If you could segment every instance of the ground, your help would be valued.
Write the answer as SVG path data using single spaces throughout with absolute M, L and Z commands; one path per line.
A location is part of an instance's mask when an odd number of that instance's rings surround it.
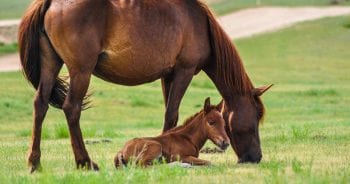
M 34 91 L 29 84 L 25 82 L 20 72 L 0 73 L 0 125 L 0 182 L 5 183 L 112 183 L 164 183 L 226 183 L 230 182 L 241 183 L 350 183 L 350 111 L 348 107 L 350 102 L 350 87 L 349 62 L 350 54 L 347 50 L 350 42 L 350 17 L 346 16 L 303 23 L 280 31 L 244 39 L 236 40 L 237 47 L 244 61 L 247 71 L 256 85 L 275 84 L 273 88 L 262 97 L 268 111 L 260 130 L 263 153 L 263 161 L 259 164 L 236 165 L 237 158 L 231 149 L 223 154 L 203 154 L 199 157 L 213 162 L 213 166 L 207 167 L 187 169 L 175 167 L 171 168 L 166 165 L 160 165 L 144 169 L 133 167 L 116 171 L 113 165 L 113 157 L 126 140 L 138 136 L 154 136 L 160 133 L 164 109 L 159 81 L 136 87 L 115 86 L 93 77 L 91 88 L 93 92 L 93 108 L 83 112 L 81 124 L 84 136 L 88 140 L 97 140 L 101 143 L 87 145 L 91 157 L 100 164 L 101 172 L 76 171 L 68 136 L 67 126 L 62 112 L 51 108 L 45 121 L 43 130 L 42 159 L 43 171 L 30 176 L 26 169 L 26 157 L 31 133 L 32 119 L 32 99 Z M 180 110 L 180 121 L 201 109 L 205 97 L 210 96 L 213 102 L 219 102 L 220 97 L 207 77 L 202 73 L 195 78 L 186 94 Z M 102 143 L 103 139 L 111 140 L 111 143 Z

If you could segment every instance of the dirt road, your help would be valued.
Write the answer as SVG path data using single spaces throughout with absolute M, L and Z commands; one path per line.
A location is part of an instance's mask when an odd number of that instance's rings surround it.
M 234 39 L 247 37 L 261 33 L 273 31 L 293 25 L 299 22 L 318 19 L 320 18 L 344 15 L 346 14 L 350 14 L 350 7 L 324 7 L 320 8 L 310 7 L 293 8 L 271 7 L 263 7 L 259 8 L 247 9 L 232 13 L 219 18 L 219 21 L 227 33 Z M 13 54 L 9 55 L 0 57 L 0 71 L 11 71 L 20 69 L 18 54 Z

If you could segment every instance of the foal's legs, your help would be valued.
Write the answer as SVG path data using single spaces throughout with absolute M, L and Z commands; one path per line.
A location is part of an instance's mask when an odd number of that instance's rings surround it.
M 180 103 L 183 97 L 185 92 L 189 85 L 193 77 L 195 70 L 195 68 L 176 68 L 174 72 L 174 77 L 170 85 L 169 92 L 167 100 L 165 116 L 165 120 L 163 130 L 164 133 L 177 125 L 178 117 L 178 111 Z M 164 84 L 163 87 L 164 89 Z
M 192 165 L 208 165 L 212 164 L 208 161 L 204 160 L 191 156 L 184 156 L 186 157 L 182 157 L 181 160 L 184 163 L 188 163 Z
M 154 160 L 159 159 L 162 155 L 162 147 L 160 143 L 153 141 L 146 141 L 142 150 L 137 156 L 135 162 L 142 166 L 147 166 L 151 165 Z
M 42 35 L 40 39 L 40 50 L 41 54 L 40 57 L 41 69 L 39 86 L 38 86 L 34 100 L 34 113 L 33 111 L 34 121 L 32 133 L 32 141 L 31 146 L 29 152 L 28 163 L 30 167 L 30 172 L 34 172 L 40 165 L 40 159 L 41 153 L 40 149 L 41 133 L 42 124 L 47 111 L 48 107 L 49 100 L 53 86 L 54 86 L 57 75 L 62 66 L 62 62 L 53 50 L 49 42 L 46 37 Z

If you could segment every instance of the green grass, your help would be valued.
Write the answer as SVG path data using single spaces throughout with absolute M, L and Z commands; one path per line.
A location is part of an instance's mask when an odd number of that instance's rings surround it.
M 18 44 L 17 43 L 9 44 L 5 44 L 0 42 L 0 56 L 8 54 L 17 52 L 18 48 Z
M 298 6 L 324 6 L 331 5 L 331 0 L 260 0 L 260 4 L 258 6 L 257 1 L 258 0 L 206 0 L 210 5 L 212 9 L 216 12 L 216 14 L 220 15 L 224 14 L 241 9 L 254 7 L 265 6 L 293 6 L 291 7 Z M 350 5 L 350 1 L 348 0 L 344 0 L 340 1 L 339 5 Z
M 11 19 L 20 18 L 25 10 L 29 5 L 32 0 L 1 0 L 0 5 L 0 19 Z
M 299 24 L 290 28 L 276 32 L 236 41 L 238 48 L 253 81 L 257 85 L 275 83 L 274 87 L 262 97 L 268 111 L 260 131 L 263 153 L 263 161 L 257 165 L 248 164 L 244 165 L 236 164 L 237 159 L 231 148 L 225 154 L 203 154 L 199 157 L 213 162 L 214 166 L 188 169 L 180 168 L 170 168 L 166 165 L 159 165 L 145 169 L 133 167 L 118 171 L 114 169 L 112 160 L 115 154 L 128 139 L 141 136 L 155 136 L 161 131 L 164 109 L 159 81 L 136 87 L 128 87 L 109 84 L 96 78 L 92 79 L 91 89 L 95 92 L 93 96 L 93 108 L 83 112 L 81 126 L 86 140 L 96 140 L 109 139 L 113 142 L 86 145 L 90 155 L 101 167 L 101 172 L 76 171 L 64 116 L 61 110 L 49 109 L 43 128 L 42 157 L 43 171 L 32 175 L 28 174 L 26 167 L 26 157 L 32 128 L 32 104 L 33 90 L 19 72 L 0 73 L 0 179 L 1 183 L 233 183 L 350 183 L 350 177 L 350 81 L 349 70 L 350 66 L 348 49 L 350 41 L 350 16 L 325 19 Z M 201 109 L 205 97 L 210 96 L 213 102 L 219 102 L 220 97 L 207 77 L 201 72 L 194 80 L 183 101 L 180 111 L 180 121 Z

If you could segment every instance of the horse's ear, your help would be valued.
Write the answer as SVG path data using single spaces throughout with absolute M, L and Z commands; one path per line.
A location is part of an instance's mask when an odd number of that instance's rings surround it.
M 232 123 L 232 119 L 234 114 L 234 111 L 232 111 L 230 112 L 228 118 L 229 116 L 228 120 L 230 124 Z
M 253 89 L 252 94 L 254 96 L 261 96 L 263 94 L 274 85 L 272 84 L 270 85 L 268 85 L 260 87 Z
M 232 123 L 233 119 L 234 111 L 231 111 L 229 114 L 226 124 L 228 124 L 228 126 L 230 130 L 231 133 L 232 131 Z
M 209 113 L 211 109 L 210 98 L 209 96 L 208 98 L 206 98 L 204 105 L 204 111 L 205 113 Z

